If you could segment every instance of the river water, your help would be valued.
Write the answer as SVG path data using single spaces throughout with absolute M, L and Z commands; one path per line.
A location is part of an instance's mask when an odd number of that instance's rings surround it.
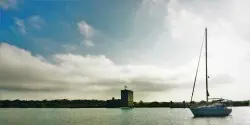
M 32 108 L 28 109 L 8 108 L 10 109 L 4 108 L 0 109 L 0 125 L 250 125 L 250 107 L 238 107 L 233 109 L 231 116 L 226 117 L 222 118 L 193 118 L 193 116 L 189 109 L 181 109 L 159 108 L 145 108 L 123 109 L 108 109 L 104 108 L 90 109 L 83 108 L 69 109 L 39 109 Z

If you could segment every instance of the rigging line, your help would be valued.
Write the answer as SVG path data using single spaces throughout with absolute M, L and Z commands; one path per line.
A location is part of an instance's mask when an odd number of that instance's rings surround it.
M 206 36 L 203 36 L 203 40 L 201 46 L 199 58 L 197 67 L 195 76 L 193 88 L 192 92 L 191 101 L 189 102 L 192 102 L 194 91 L 195 86 L 198 72 L 199 68 L 200 60 L 202 52 L 204 41 L 204 37 Z

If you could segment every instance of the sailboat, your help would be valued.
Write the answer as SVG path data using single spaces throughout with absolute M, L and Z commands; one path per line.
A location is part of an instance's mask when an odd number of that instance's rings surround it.
M 208 86 L 208 70 L 207 65 L 208 67 L 207 58 L 207 28 L 205 28 L 205 54 L 206 78 L 206 101 L 205 101 L 202 103 L 194 103 L 192 99 L 193 99 L 194 90 L 197 76 L 198 71 L 199 67 L 200 60 L 203 46 L 203 41 L 202 43 L 202 47 L 200 53 L 198 64 L 196 71 L 195 79 L 194 82 L 193 89 L 191 97 L 190 105 L 189 109 L 190 109 L 194 116 L 195 117 L 224 117 L 230 115 L 230 114 L 232 111 L 232 109 L 230 107 L 230 103 L 231 101 L 226 99 L 220 98 L 207 98 L 209 97 Z

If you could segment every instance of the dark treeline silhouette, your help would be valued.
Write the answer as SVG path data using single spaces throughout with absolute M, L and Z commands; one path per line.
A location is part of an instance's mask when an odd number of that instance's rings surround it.
M 136 101 L 134 104 L 134 106 L 137 107 L 149 107 L 147 108 L 154 107 L 163 107 L 178 108 L 184 108 L 188 107 L 187 103 L 184 102 L 186 101 L 180 102 L 171 102 L 173 101 L 167 102 L 156 102 L 158 101 L 150 102 L 144 102 L 141 101 L 137 103 Z
M 119 108 L 120 106 L 120 100 L 118 99 L 119 100 L 114 99 L 105 101 L 103 100 L 71 100 L 64 99 L 60 100 L 40 100 L 42 101 L 36 100 L 1 100 L 0 103 L 0 108 Z M 169 101 L 171 102 L 159 102 L 155 101 L 153 102 L 146 102 L 141 101 L 137 102 L 134 102 L 134 107 L 141 108 L 160 107 L 179 108 L 187 108 L 189 105 L 189 103 L 184 101 L 182 102 L 175 102 Z M 232 104 L 232 106 L 249 106 L 249 101 L 233 101 Z M 198 102 L 193 102 L 196 103 Z
M 64 99 L 62 100 L 44 100 L 40 101 L 28 100 L 14 100 L 12 101 L 8 100 L 4 100 L 0 101 L 0 107 L 5 108 L 101 108 L 105 107 L 106 103 L 106 101 L 98 100 L 70 100 Z

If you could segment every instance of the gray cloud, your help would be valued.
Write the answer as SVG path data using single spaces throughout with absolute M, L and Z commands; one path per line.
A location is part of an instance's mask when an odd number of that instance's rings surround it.
M 219 84 L 223 84 L 221 85 L 225 84 L 224 85 L 233 83 L 235 81 L 234 77 L 231 76 L 227 74 L 218 74 L 215 76 L 210 76 L 209 81 L 210 83 L 214 85 Z
M 181 82 L 177 81 L 174 71 L 170 71 L 166 69 L 162 69 L 155 66 L 145 65 L 117 65 L 104 56 L 85 56 L 69 54 L 57 54 L 52 56 L 54 63 L 50 62 L 41 56 L 37 57 L 32 55 L 30 52 L 5 43 L 0 44 L 0 89 L 11 92 L 35 92 L 40 93 L 40 99 L 44 92 L 52 92 L 64 94 L 65 93 L 69 94 L 64 96 L 72 96 L 71 94 L 77 92 L 76 97 L 77 98 L 81 92 L 80 97 L 88 98 L 82 94 L 90 95 L 95 93 L 104 94 L 101 98 L 111 96 L 111 93 L 121 90 L 125 84 L 137 92 L 163 92 L 178 88 L 182 86 Z M 108 92 L 112 90 L 114 92 Z
M 174 89 L 178 87 L 173 84 L 175 83 L 157 83 L 157 81 L 150 81 L 145 78 L 145 80 L 132 80 L 129 82 L 114 80 L 110 80 L 97 82 L 93 83 L 89 83 L 89 87 L 94 86 L 98 86 L 107 88 L 108 92 L 110 90 L 120 90 L 126 85 L 131 89 L 136 90 L 136 92 L 162 92 Z
M 37 88 L 39 87 L 34 88 L 33 86 L 33 88 L 27 85 L 27 82 L 25 87 L 25 85 L 12 85 L 14 86 L 6 85 L 0 85 L 0 90 L 4 92 L 6 91 L 11 92 L 21 92 L 29 94 L 27 93 L 30 92 L 37 92 L 35 93 L 43 92 L 47 92 L 45 93 L 49 92 L 53 94 L 54 93 L 64 92 L 68 90 L 66 88 L 62 88 L 58 85 L 59 86 L 49 87 L 41 87 Z M 28 83 L 31 84 L 33 83 Z
M 193 75 L 188 75 L 192 70 L 188 65 L 179 69 L 171 70 L 151 65 L 117 65 L 109 59 L 104 56 L 85 56 L 70 54 L 56 54 L 51 57 L 53 61 L 51 62 L 40 56 L 34 56 L 29 52 L 27 51 L 8 44 L 2 43 L 0 47 L 0 89 L 6 92 L 12 93 L 17 99 L 19 96 L 14 94 L 26 93 L 27 94 L 31 92 L 37 94 L 33 95 L 27 95 L 27 98 L 37 99 L 54 98 L 53 94 L 57 94 L 57 97 L 72 98 L 91 98 L 106 99 L 112 97 L 112 96 L 119 97 L 120 90 L 126 85 L 137 93 L 137 99 L 141 99 L 145 98 L 151 94 L 159 93 L 160 92 L 167 93 L 171 91 L 175 91 L 181 89 L 188 89 L 192 88 L 192 83 Z M 222 76 L 218 78 L 213 77 L 214 81 L 222 83 L 221 80 L 228 76 Z M 46 95 L 51 92 L 50 96 Z
M 23 90 L 32 91 L 50 91 L 55 90 L 53 91 L 62 90 L 59 86 L 65 86 L 65 81 L 61 80 L 58 74 L 60 74 L 56 71 L 56 67 L 48 63 L 43 61 L 41 58 L 32 56 L 29 52 L 4 43 L 3 42 L 0 46 L 0 82 L 1 80 L 0 89 L 11 91 L 17 90 L 15 91 L 25 91 Z

